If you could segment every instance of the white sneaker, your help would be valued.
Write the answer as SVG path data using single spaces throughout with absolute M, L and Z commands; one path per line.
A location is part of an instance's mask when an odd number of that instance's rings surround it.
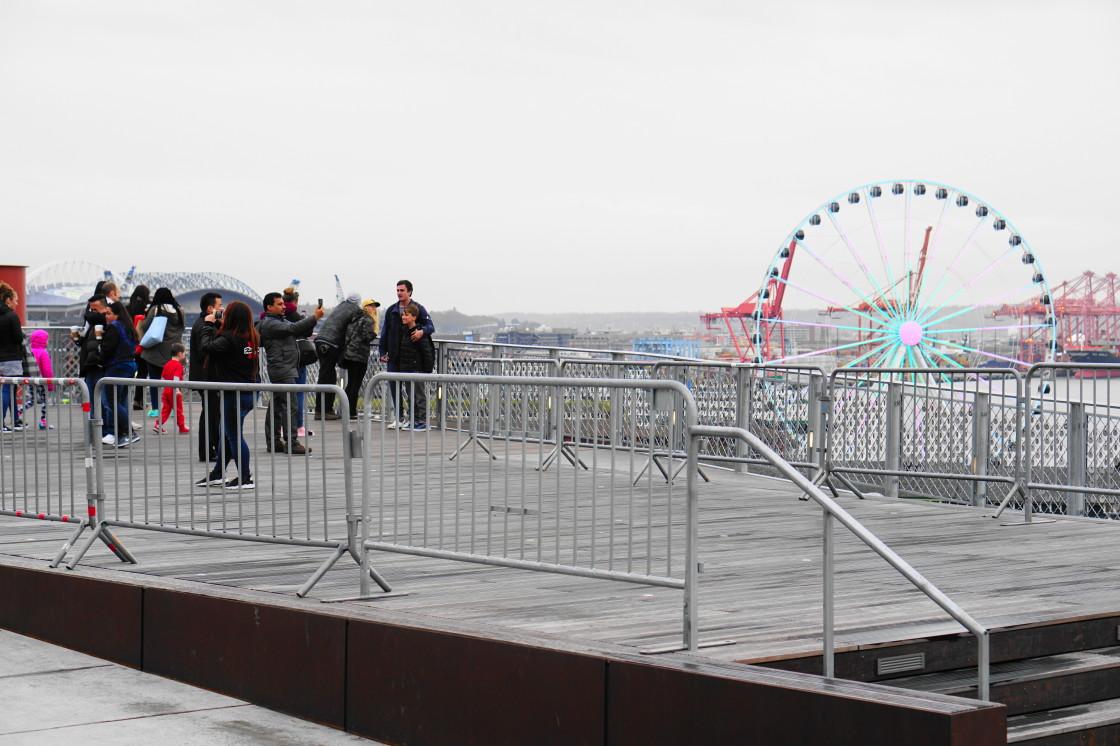
M 116 446 L 116 437 L 112 434 L 106 434 L 102 439 L 102 444 L 109 446 Z
M 399 427 L 399 423 L 396 421 L 391 421 L 386 425 L 386 429 L 396 429 Z

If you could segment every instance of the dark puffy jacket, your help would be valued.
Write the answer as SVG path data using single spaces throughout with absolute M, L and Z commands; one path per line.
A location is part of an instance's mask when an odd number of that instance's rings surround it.
M 270 380 L 274 382 L 293 381 L 297 378 L 299 370 L 299 357 L 297 339 L 308 336 L 315 326 L 317 319 L 312 314 L 294 324 L 283 316 L 267 314 L 258 322 L 261 344 L 265 351 L 267 368 Z
M 316 344 L 325 343 L 340 348 L 345 344 L 346 331 L 353 319 L 366 315 L 358 302 L 348 299 L 341 303 L 324 319 L 316 336 Z
M 402 326 L 402 332 L 399 337 L 398 350 L 394 357 L 398 372 L 412 372 L 431 373 L 434 368 L 435 351 L 433 342 L 430 335 L 424 334 L 418 342 L 413 342 L 407 329 Z
M 5 304 L 0 304 L 0 362 L 17 361 L 23 361 L 25 356 L 24 347 L 24 335 L 17 313 Z
M 84 325 L 80 336 L 76 343 L 79 347 L 79 375 L 84 377 L 97 370 L 103 368 L 100 356 L 100 341 L 94 335 L 94 326 L 99 324 L 105 326 L 106 322 L 104 314 L 87 309 L 83 317 Z
M 204 320 L 204 315 L 200 315 L 192 326 L 189 339 L 188 362 L 188 381 L 208 381 L 206 370 L 206 356 L 201 349 L 202 328 L 209 326 L 212 330 L 216 326 Z
M 396 355 L 399 348 L 403 325 L 400 310 L 400 301 L 392 305 L 386 310 L 382 324 L 381 337 L 379 343 L 379 350 L 381 355 L 389 355 L 390 368 L 396 368 Z M 423 330 L 426 337 L 430 339 L 434 334 L 434 324 L 425 307 L 413 300 L 419 308 L 419 316 L 417 320 L 417 327 Z
M 151 365 L 161 368 L 171 359 L 171 345 L 176 342 L 181 342 L 185 327 L 183 310 L 165 304 L 150 307 L 139 330 L 142 337 L 156 316 L 164 316 L 168 319 L 162 342 L 146 349 L 141 352 L 141 358 Z
M 101 366 L 108 370 L 126 362 L 134 361 L 134 351 L 137 340 L 127 332 L 121 321 L 117 320 L 105 326 L 102 339 L 99 346 L 98 356 Z

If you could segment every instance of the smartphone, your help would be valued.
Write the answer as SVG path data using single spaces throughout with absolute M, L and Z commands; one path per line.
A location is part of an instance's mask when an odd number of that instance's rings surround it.
M 318 297 L 317 302 L 318 308 L 323 308 L 323 299 Z

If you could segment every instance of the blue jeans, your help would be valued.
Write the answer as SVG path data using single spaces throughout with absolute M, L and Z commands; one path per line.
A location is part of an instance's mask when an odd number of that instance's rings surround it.
M 296 394 L 296 407 L 293 416 L 293 425 L 296 430 L 304 426 L 304 415 L 306 407 L 305 400 L 306 394 L 302 392 Z M 307 383 L 307 369 L 305 365 L 298 368 L 298 375 L 295 383 L 302 385 Z
M 99 380 L 104 376 L 104 372 L 100 370 L 88 373 L 83 379 L 86 385 L 90 399 L 90 413 L 89 415 L 91 419 L 96 417 L 96 413 L 100 413 L 104 423 L 104 408 L 101 403 L 94 400 L 96 385 Z
M 240 477 L 243 483 L 251 478 L 250 467 L 250 451 L 243 437 L 244 419 L 254 406 L 254 392 L 221 391 L 220 403 L 221 418 L 219 442 L 220 447 L 218 457 L 210 473 L 210 479 L 217 479 L 221 477 L 226 464 L 239 459 L 240 467 Z
M 103 435 L 112 434 L 118 438 L 130 435 L 129 405 L 131 400 L 128 383 L 102 387 Z M 131 359 L 116 364 L 105 371 L 105 377 L 122 378 L 132 379 L 136 374 L 136 361 Z

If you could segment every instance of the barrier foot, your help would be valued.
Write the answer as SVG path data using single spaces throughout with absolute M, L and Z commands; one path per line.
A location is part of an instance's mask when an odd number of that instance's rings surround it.
M 536 470 L 541 471 L 546 471 L 553 462 L 559 463 L 558 457 L 562 456 L 575 467 L 581 467 L 585 470 L 589 470 L 589 466 L 578 457 L 571 445 L 566 444 L 558 444 L 548 455 Z
M 589 468 L 575 452 L 571 445 L 565 444 L 561 447 L 560 453 L 571 463 L 573 467 L 580 466 L 585 470 L 589 470 Z
M 1006 508 L 1014 496 L 1021 493 L 1020 485 L 1016 483 L 1002 500 L 992 517 L 997 520 Z
M 835 473 L 829 476 L 839 479 L 847 489 L 853 493 L 860 499 L 865 499 L 865 495 L 848 479 L 843 474 Z
M 64 545 L 59 550 L 49 564 L 50 568 L 57 568 L 71 548 L 88 525 L 83 521 L 71 535 Z
M 101 530 L 99 537 L 102 542 L 106 544 L 107 548 L 123 562 L 131 564 L 139 564 L 135 558 L 111 531 L 103 523 L 100 526 Z
M 449 461 L 453 461 L 458 456 L 469 447 L 472 442 L 484 451 L 491 459 L 496 461 L 497 457 L 493 454 L 481 440 L 472 434 L 469 438 L 460 445 L 449 457 Z
M 827 487 L 835 499 L 839 499 L 840 496 L 836 488 L 828 471 L 821 468 L 812 481 L 813 485 L 819 487 L 823 485 Z M 803 492 L 798 499 L 802 501 L 807 501 L 810 499 L 808 493 Z
M 368 569 L 370 576 L 385 593 L 390 593 L 392 589 L 388 582 L 377 571 L 371 564 Z M 361 558 L 356 550 L 350 548 L 349 552 L 356 563 L 361 567 Z M 408 595 L 406 594 L 395 594 L 398 595 Z
M 535 470 L 546 471 L 556 457 L 558 451 L 558 447 L 554 447 Z
M 632 484 L 636 485 L 640 482 L 642 478 L 650 468 L 651 463 L 655 462 L 652 456 L 646 463 L 640 471 Z
M 99 540 L 103 542 L 112 553 L 123 562 L 134 564 L 139 563 L 108 528 L 107 523 L 101 522 L 94 529 L 88 538 L 84 541 L 74 557 L 66 565 L 66 569 L 73 570 L 83 558 L 95 541 Z
M 335 548 L 333 553 L 324 561 L 301 587 L 297 590 L 296 595 L 301 598 L 306 597 L 313 588 L 347 551 L 347 545 L 341 544 Z
M 94 528 L 90 535 L 82 544 L 75 555 L 65 567 L 71 571 L 78 564 L 95 541 L 99 539 L 104 528 L 104 524 L 100 524 Z
M 681 463 L 681 465 L 673 472 L 672 481 L 674 481 L 680 473 L 687 465 L 687 459 Z M 698 464 L 696 468 L 698 474 L 706 483 L 710 483 L 710 479 Z M 672 461 L 671 456 L 668 460 L 671 467 Z

